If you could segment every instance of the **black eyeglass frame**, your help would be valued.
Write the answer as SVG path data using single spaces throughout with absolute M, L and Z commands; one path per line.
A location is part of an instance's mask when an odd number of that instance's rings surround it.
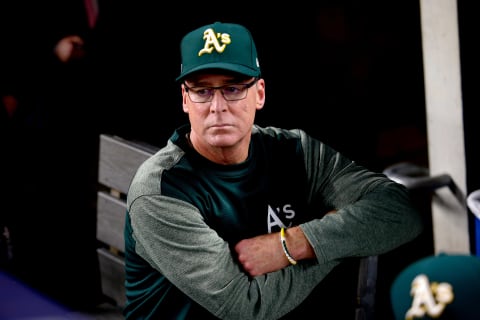
M 220 90 L 221 93 L 223 97 L 226 101 L 237 101 L 242 100 L 246 98 L 248 89 L 252 87 L 258 80 L 258 78 L 254 78 L 253 82 L 247 83 L 233 83 L 215 87 L 206 87 L 208 86 L 202 87 L 190 87 L 185 83 L 187 82 L 183 82 L 183 84 L 188 95 L 192 102 L 199 103 L 204 103 L 211 102 L 215 93 L 215 90 Z M 228 87 L 234 86 L 238 86 L 239 85 L 244 86 L 244 90 L 245 94 L 242 98 L 234 99 L 230 99 L 226 97 L 223 90 L 221 89 Z M 190 97 L 189 91 L 191 90 L 195 90 L 197 88 L 205 89 L 212 90 L 213 90 L 211 95 L 209 96 L 208 100 L 200 102 L 196 101 Z

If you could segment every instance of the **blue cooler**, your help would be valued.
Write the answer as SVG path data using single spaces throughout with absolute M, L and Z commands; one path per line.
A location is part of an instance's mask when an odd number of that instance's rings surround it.
M 476 247 L 475 254 L 480 257 L 480 189 L 475 191 L 474 191 L 468 195 L 467 199 L 467 203 L 468 207 L 470 210 L 475 216 L 475 249 Z

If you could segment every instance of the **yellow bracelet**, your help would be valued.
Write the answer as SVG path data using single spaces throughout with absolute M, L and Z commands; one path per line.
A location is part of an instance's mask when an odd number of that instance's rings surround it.
M 283 250 L 288 260 L 292 265 L 296 265 L 297 263 L 297 262 L 290 254 L 287 248 L 285 234 L 285 228 L 282 227 L 281 230 L 280 234 L 280 238 Z

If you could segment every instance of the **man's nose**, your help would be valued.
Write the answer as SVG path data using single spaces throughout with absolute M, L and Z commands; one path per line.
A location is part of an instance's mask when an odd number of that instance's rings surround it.
M 220 89 L 216 88 L 213 93 L 212 99 L 210 103 L 210 111 L 213 112 L 220 112 L 226 110 L 226 101 Z

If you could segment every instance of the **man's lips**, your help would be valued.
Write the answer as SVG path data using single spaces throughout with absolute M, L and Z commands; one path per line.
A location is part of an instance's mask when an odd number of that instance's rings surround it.
M 208 127 L 211 129 L 220 129 L 229 128 L 233 126 L 229 124 L 228 124 L 215 124 Z

